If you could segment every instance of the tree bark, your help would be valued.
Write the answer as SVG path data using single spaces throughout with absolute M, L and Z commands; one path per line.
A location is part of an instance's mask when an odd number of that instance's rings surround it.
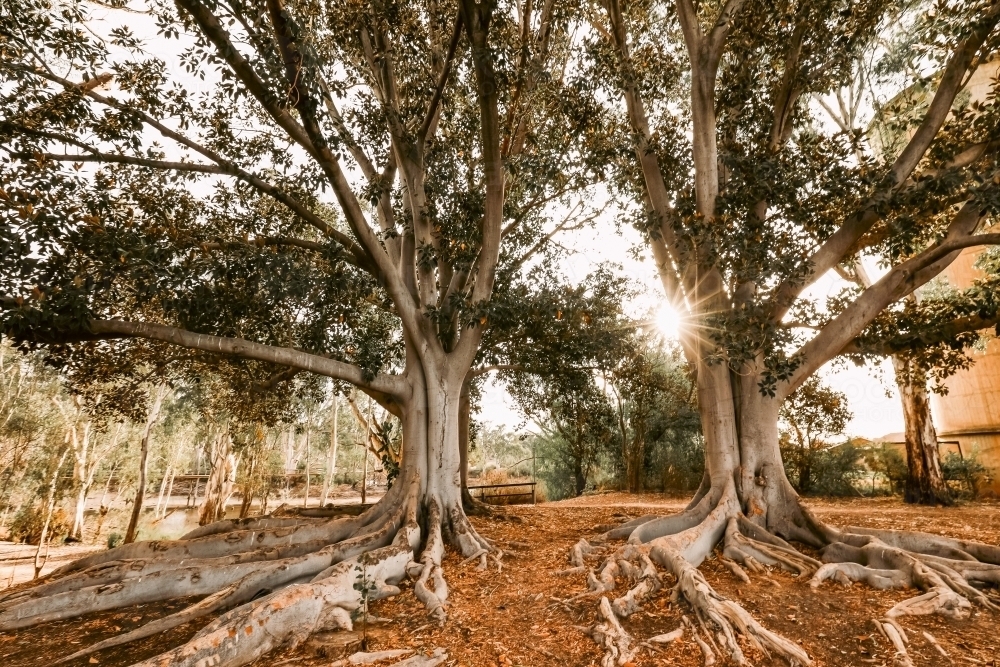
M 225 504 L 231 493 L 236 470 L 236 463 L 231 451 L 231 439 L 227 429 L 218 434 L 212 447 L 211 453 L 209 478 L 206 483 L 204 502 L 200 511 L 199 524 L 204 525 L 223 519 L 226 509 Z
M 906 360 L 894 355 L 892 359 L 904 413 L 907 477 L 903 499 L 908 503 L 931 505 L 950 505 L 953 501 L 941 469 L 937 435 L 932 416 L 925 376 L 912 368 Z
M 149 411 L 141 443 L 139 473 L 132 511 L 124 540 L 125 545 L 135 541 L 138 533 L 138 526 L 144 500 L 148 468 L 148 455 L 152 429 L 159 418 L 160 409 L 167 393 L 167 389 L 163 387 L 154 389 L 153 402 Z
M 327 456 L 322 493 L 320 506 L 326 506 L 328 497 L 331 486 L 335 481 L 338 446 L 339 396 L 335 393 L 333 397 L 333 403 L 332 408 L 330 442 L 327 449 Z

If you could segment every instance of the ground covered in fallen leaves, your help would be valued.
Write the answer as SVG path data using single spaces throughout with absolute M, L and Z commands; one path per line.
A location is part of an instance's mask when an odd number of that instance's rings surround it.
M 356 632 L 322 634 L 294 649 L 282 649 L 256 662 L 256 666 L 328 667 L 333 661 L 359 649 L 366 633 L 368 651 L 408 648 L 429 652 L 438 647 L 448 651 L 447 665 L 473 667 L 549 666 L 558 667 L 598 665 L 602 654 L 582 629 L 595 623 L 596 599 L 577 596 L 586 589 L 584 575 L 560 576 L 555 573 L 567 567 L 568 549 L 581 537 L 592 537 L 604 528 L 643 514 L 679 512 L 687 501 L 653 494 L 636 496 L 614 493 L 540 505 L 499 508 L 497 516 L 472 518 L 478 530 L 507 552 L 500 572 L 492 562 L 488 571 L 477 572 L 473 564 L 460 568 L 460 556 L 449 552 L 444 565 L 450 591 L 449 621 L 441 628 L 432 622 L 412 594 L 412 583 L 403 582 L 403 596 L 372 603 L 367 630 L 359 622 Z M 742 585 L 715 557 L 701 565 L 706 577 L 718 592 L 739 601 L 768 628 L 802 643 L 818 667 L 848 665 L 893 665 L 894 650 L 871 622 L 914 591 L 877 591 L 858 584 L 848 588 L 828 583 L 816 591 L 778 569 Z M 898 499 L 807 500 L 818 516 L 831 524 L 918 530 L 1000 545 L 1000 503 L 968 503 L 952 508 L 905 507 Z M 48 624 L 20 632 L 0 632 L 0 664 L 4 667 L 49 667 L 65 654 L 179 608 L 182 602 L 175 601 Z M 900 619 L 909 639 L 909 653 L 915 665 L 1000 665 L 1000 616 L 976 608 L 968 620 L 950 620 L 938 616 Z M 128 665 L 182 642 L 210 619 L 203 619 L 132 645 L 107 650 L 69 665 Z M 671 603 L 666 590 L 641 611 L 622 623 L 637 641 L 678 628 L 685 608 Z M 653 665 L 702 666 L 702 653 L 688 633 L 656 654 L 644 650 L 635 660 L 635 667 Z M 765 657 L 747 652 L 754 664 L 771 664 Z M 943 648 L 950 658 L 940 656 L 927 634 Z

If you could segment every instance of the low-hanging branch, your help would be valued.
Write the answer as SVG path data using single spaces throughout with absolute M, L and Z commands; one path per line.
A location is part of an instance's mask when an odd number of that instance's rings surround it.
M 361 368 L 352 364 L 289 348 L 266 345 L 243 339 L 201 334 L 175 327 L 151 323 L 95 319 L 88 323 L 87 332 L 95 338 L 135 337 L 161 341 L 187 348 L 273 363 L 341 380 L 388 395 L 399 397 L 403 395 L 404 389 L 400 377 L 381 373 L 369 379 Z

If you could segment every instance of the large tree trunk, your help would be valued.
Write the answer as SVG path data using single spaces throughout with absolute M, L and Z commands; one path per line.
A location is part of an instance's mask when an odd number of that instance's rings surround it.
M 931 505 L 951 505 L 952 499 L 941 469 L 937 435 L 932 416 L 925 375 L 911 368 L 909 362 L 894 355 L 893 363 L 904 413 L 906 455 L 908 471 L 904 494 L 904 502 Z

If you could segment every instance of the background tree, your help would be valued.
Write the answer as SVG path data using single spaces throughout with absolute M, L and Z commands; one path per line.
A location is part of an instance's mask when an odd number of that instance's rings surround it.
M 659 453 L 660 448 L 677 449 L 680 443 L 696 435 L 700 429 L 697 420 L 696 407 L 693 403 L 693 389 L 678 349 L 665 349 L 662 340 L 648 334 L 638 334 L 631 337 L 626 353 L 606 376 L 609 392 L 613 400 L 618 430 L 616 438 L 624 471 L 624 487 L 631 493 L 642 492 L 655 459 L 661 470 L 672 465 L 685 464 L 682 458 L 670 455 L 681 452 Z M 700 453 L 696 451 L 683 454 L 698 457 Z
M 782 439 L 789 442 L 789 446 L 781 448 L 786 470 L 791 471 L 790 480 L 799 493 L 809 493 L 815 489 L 813 474 L 817 461 L 831 446 L 830 438 L 842 436 L 847 425 L 853 416 L 847 405 L 847 395 L 824 385 L 818 377 L 812 377 L 783 402 L 779 415 L 784 424 Z
M 905 3 L 899 22 L 902 27 L 881 53 L 866 55 L 876 58 L 875 62 L 858 61 L 854 68 L 853 78 L 834 92 L 836 104 L 819 96 L 814 97 L 841 131 L 852 140 L 859 163 L 865 162 L 865 152 L 878 155 L 886 150 L 898 150 L 903 139 L 899 130 L 907 131 L 907 123 L 898 121 L 926 102 L 927 88 L 920 80 L 891 99 L 883 99 L 879 91 L 894 90 L 893 79 L 913 77 L 918 68 L 914 60 L 919 57 L 908 48 L 921 25 L 919 18 L 920 2 Z M 920 348 L 912 347 L 903 354 L 890 355 L 903 409 L 908 476 L 904 496 L 906 502 L 930 504 L 951 504 L 951 495 L 943 476 L 928 391 L 928 362 L 916 360 Z M 871 287 L 872 281 L 858 256 L 837 269 L 841 277 L 864 288 Z M 939 390 L 944 375 L 954 371 L 959 364 L 950 360 L 935 371 Z M 996 309 L 981 309 L 981 321 L 976 323 L 991 327 L 996 321 Z M 965 341 L 969 341 L 968 331 L 960 325 L 949 333 Z M 964 305 L 956 301 L 951 306 L 954 312 L 962 311 Z M 919 294 L 911 293 L 906 300 L 916 303 Z M 959 100 L 968 94 L 967 88 L 958 95 Z M 873 114 L 865 127 L 863 118 Z M 989 63 L 981 63 L 980 68 L 989 68 Z M 931 358 L 941 358 L 931 350 Z M 930 347 L 937 347 L 938 342 L 930 342 Z

